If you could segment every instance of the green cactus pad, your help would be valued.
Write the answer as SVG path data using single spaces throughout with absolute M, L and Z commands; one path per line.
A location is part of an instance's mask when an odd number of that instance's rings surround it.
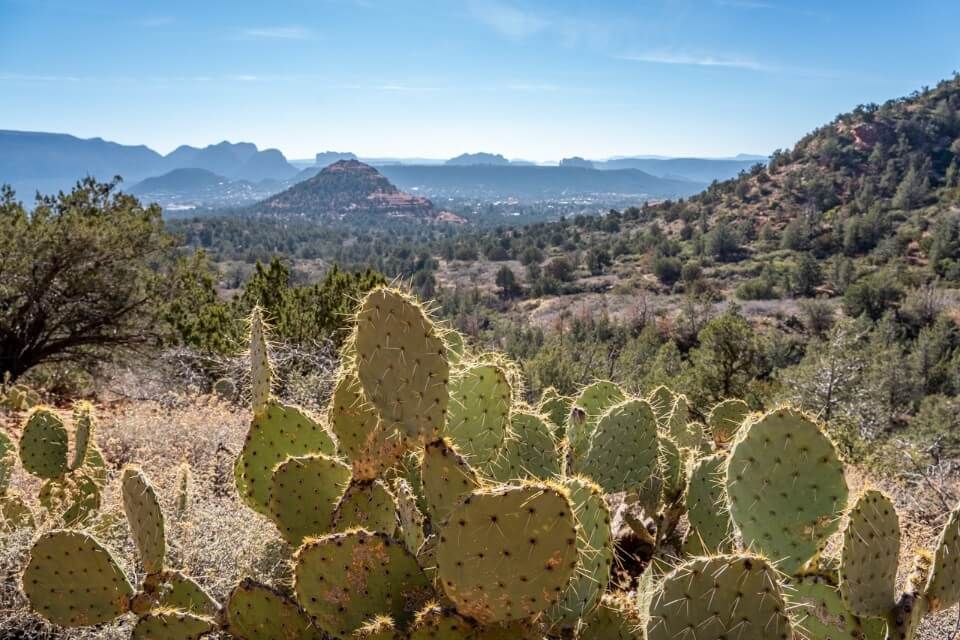
M 415 620 L 411 626 L 408 640 L 476 640 L 477 625 L 458 615 L 455 611 L 444 609 L 435 603 L 430 603 L 416 614 Z
M 435 578 L 437 568 L 436 555 L 437 547 L 439 543 L 439 536 L 434 533 L 425 538 L 423 543 L 416 553 L 418 563 L 430 579 Z
M 661 477 L 661 494 L 659 498 L 662 503 L 669 504 L 679 500 L 685 490 L 687 481 L 686 464 L 683 453 L 672 439 L 668 436 L 661 434 L 658 439 L 659 460 Z M 648 513 L 652 517 L 654 513 Z
M 353 632 L 351 637 L 355 640 L 402 640 L 403 637 L 396 628 L 392 620 L 389 616 L 378 616 L 373 619 L 366 622 Z
M 199 616 L 190 613 L 173 610 L 161 610 L 150 612 L 139 618 L 131 634 L 131 640 L 198 640 L 204 636 L 217 630 L 217 625 L 212 619 Z
M 262 310 L 259 306 L 255 306 L 251 312 L 250 327 L 251 394 L 252 410 L 255 415 L 265 410 L 270 401 L 273 371 L 269 358 L 265 325 Z
M 573 402 L 573 398 L 560 395 L 554 387 L 549 387 L 543 391 L 537 410 L 539 413 L 546 416 L 552 424 L 555 437 L 562 438 L 564 434 L 563 430 Z
M 446 425 L 444 432 L 471 466 L 485 471 L 495 460 L 510 422 L 511 388 L 504 371 L 498 367 L 489 365 L 474 365 L 459 373 L 450 380 L 450 400 Z
M 269 506 L 271 518 L 286 541 L 293 545 L 298 545 L 307 537 L 320 535 L 330 531 L 334 510 L 350 482 L 350 468 L 338 460 L 321 454 L 291 458 L 277 466 L 272 478 Z
M 47 479 L 57 478 L 69 470 L 67 457 L 68 451 L 68 433 L 61 418 L 51 409 L 44 407 L 37 407 L 30 412 L 23 430 L 19 447 L 21 461 L 25 470 L 34 475 Z
M 159 573 L 149 574 L 144 578 L 142 593 L 137 595 L 134 602 L 143 595 L 147 596 L 150 610 L 165 609 L 180 611 L 202 616 L 215 616 L 219 609 L 218 603 L 191 578 L 180 572 L 172 571 L 163 571 Z M 131 608 L 137 613 L 136 604 Z
M 425 443 L 435 440 L 446 422 L 449 368 L 445 345 L 421 307 L 404 294 L 392 289 L 377 288 L 367 294 L 358 313 L 354 344 L 358 372 L 366 397 L 387 421 L 398 424 L 408 437 Z
M 322 640 L 324 636 L 294 601 L 271 588 L 247 578 L 239 583 L 229 594 L 225 607 L 226 631 L 239 640 Z
M 475 472 L 457 452 L 445 441 L 439 440 L 426 446 L 421 464 L 421 484 L 430 517 L 436 523 L 442 522 L 459 502 L 480 485 Z
M 584 625 L 577 637 L 581 640 L 643 640 L 643 634 L 638 613 L 633 605 L 624 598 L 607 595 L 589 617 L 584 620 Z
M 52 531 L 41 536 L 33 546 L 28 564 L 22 576 L 23 589 L 34 610 L 54 624 L 65 627 L 76 627 L 100 624 L 113 620 L 127 611 L 133 588 L 109 552 L 94 538 L 86 534 L 73 531 Z
M 102 497 L 99 485 L 85 473 L 77 472 L 55 479 L 47 480 L 42 483 L 38 499 L 40 504 L 44 507 L 54 520 L 67 527 L 77 526 L 86 523 L 100 508 Z
M 176 489 L 174 504 L 176 519 L 182 520 L 187 517 L 191 502 L 192 475 L 190 466 L 185 458 L 181 463 L 178 468 L 175 485 Z
M 393 466 L 400 460 L 406 449 L 406 444 L 399 432 L 394 426 L 382 421 L 377 411 L 363 399 L 361 386 L 355 372 L 350 370 L 342 374 L 336 386 L 329 410 L 329 422 L 338 442 L 340 452 L 351 460 L 353 471 L 353 477 L 357 480 L 371 480 L 380 476 L 384 470 Z
M 26 527 L 33 528 L 35 525 L 34 515 L 30 507 L 19 492 L 11 490 L 5 494 L 0 496 L 0 532 L 10 531 Z
M 417 504 L 417 499 L 409 483 L 403 478 L 395 478 L 393 485 L 393 493 L 396 501 L 399 524 L 399 536 L 411 553 L 416 554 L 425 540 L 424 525 L 424 517 Z
M 446 328 L 443 332 L 443 340 L 446 347 L 447 358 L 450 365 L 455 366 L 461 363 L 466 352 L 466 344 L 464 336 L 458 330 Z
M 86 458 L 87 450 L 93 439 L 95 426 L 93 411 L 93 407 L 88 402 L 80 401 L 74 407 L 73 417 L 75 426 L 74 445 L 74 454 L 70 466 L 70 470 L 78 470 L 84 463 Z
M 714 443 L 718 446 L 725 445 L 734 439 L 743 422 L 749 414 L 749 406 L 741 399 L 727 399 L 715 405 L 711 410 L 707 420 L 707 424 L 711 432 Z
M 563 484 L 569 492 L 568 496 L 574 511 L 578 534 L 577 541 L 578 560 L 576 572 L 565 589 L 559 601 L 548 610 L 547 618 L 553 628 L 575 630 L 580 620 L 588 616 L 598 604 L 609 582 L 614 556 L 613 540 L 611 532 L 610 511 L 605 501 L 602 489 L 590 480 L 580 477 L 572 477 L 564 480 Z
M 108 472 L 106 462 L 102 452 L 96 445 L 90 444 L 87 448 L 84 464 L 82 468 L 84 473 L 96 482 L 98 486 L 102 489 L 106 486 L 108 478 Z
M 130 466 L 124 468 L 121 478 L 123 506 L 129 525 L 145 571 L 150 574 L 162 571 L 166 547 L 163 514 L 153 487 L 138 467 Z
M 798 637 L 810 640 L 861 640 L 865 638 L 863 626 L 859 618 L 847 608 L 832 576 L 816 574 L 810 574 L 791 579 L 784 588 L 783 593 L 791 613 L 791 619 Z
M 761 552 L 786 573 L 793 574 L 821 550 L 828 537 L 839 528 L 841 511 L 846 507 L 848 492 L 842 464 L 838 459 L 833 445 L 812 420 L 792 409 L 779 409 L 766 414 L 740 433 L 731 451 L 727 472 L 726 487 L 732 519 L 740 532 L 746 547 Z
M 560 476 L 561 470 L 560 456 L 557 443 L 551 428 L 541 416 L 524 411 L 513 411 L 511 417 L 511 426 L 507 433 L 499 456 L 490 468 L 492 477 L 500 482 L 523 479 L 532 479 L 549 480 Z
M 857 616 L 884 617 L 894 606 L 901 533 L 898 515 L 890 499 L 879 491 L 869 490 L 862 494 L 848 514 L 848 521 L 843 533 L 843 546 L 840 558 L 840 588 L 849 609 Z
M 691 471 L 685 499 L 690 528 L 684 543 L 684 551 L 690 555 L 705 555 L 715 553 L 728 553 L 732 551 L 732 537 L 733 531 L 724 491 L 725 467 L 726 457 L 718 453 L 699 460 Z
M 656 414 L 659 421 L 664 422 L 673 409 L 676 396 L 668 387 L 662 385 L 655 388 L 649 395 L 647 399 Z
M 271 515 L 269 507 L 271 480 L 275 467 L 290 457 L 302 456 L 313 454 L 335 455 L 336 447 L 325 427 L 305 414 L 298 408 L 271 402 L 254 416 L 241 453 L 236 462 L 235 471 L 238 493 L 249 507 L 264 515 Z
M 699 640 L 791 640 L 794 636 L 782 596 L 777 572 L 761 557 L 746 556 L 719 556 L 689 560 L 666 576 L 652 598 L 646 630 L 648 640 L 677 640 L 681 638 L 695 638 Z
M 455 508 L 441 526 L 437 551 L 438 579 L 445 593 L 460 613 L 485 624 L 529 618 L 547 609 L 558 600 L 577 566 L 577 533 L 572 507 L 564 491 L 550 485 L 532 483 L 476 491 Z
M 0 431 L 0 498 L 5 494 L 9 486 L 11 477 L 15 467 L 17 454 L 15 445 L 12 438 L 3 431 Z
M 397 529 L 397 505 L 394 497 L 381 481 L 364 480 L 360 481 L 353 480 L 339 500 L 332 517 L 332 525 L 334 530 L 344 531 L 353 528 L 359 528 L 391 534 Z
M 626 399 L 625 393 L 614 383 L 607 381 L 597 381 L 584 388 L 574 402 L 573 407 L 566 423 L 566 437 L 569 443 L 571 456 L 575 461 L 580 459 L 588 450 L 592 433 L 601 417 L 609 408 L 622 402 Z
M 659 486 L 658 440 L 656 418 L 649 404 L 643 400 L 631 399 L 616 405 L 608 410 L 599 420 L 590 440 L 589 448 L 580 466 L 580 471 L 599 484 L 608 493 L 637 492 L 642 496 L 654 495 L 654 488 Z
M 709 441 L 702 424 L 690 421 L 690 411 L 688 402 L 686 397 L 682 395 L 676 395 L 672 409 L 662 422 L 662 428 L 677 444 L 680 448 L 696 452 L 708 448 Z
M 948 608 L 960 602 L 960 507 L 956 507 L 951 514 L 939 537 L 929 578 L 924 592 L 929 603 L 931 611 L 937 611 Z
M 432 593 L 429 582 L 413 555 L 387 534 L 357 530 L 325 536 L 308 542 L 299 549 L 295 558 L 295 590 L 299 601 L 318 626 L 333 636 L 345 638 L 375 615 L 390 614 L 398 627 L 404 628 Z

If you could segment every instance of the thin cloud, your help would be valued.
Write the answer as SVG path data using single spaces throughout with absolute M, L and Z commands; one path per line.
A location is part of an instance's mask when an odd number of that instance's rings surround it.
M 158 28 L 171 25 L 175 22 L 175 18 L 168 16 L 157 16 L 155 17 L 151 17 L 145 18 L 140 21 L 141 26 L 148 28 Z
M 679 53 L 655 52 L 636 54 L 629 54 L 618 56 L 619 59 L 636 62 L 656 64 L 731 68 L 762 72 L 772 72 L 782 70 L 778 67 L 747 58 L 727 57 L 708 55 L 695 55 Z
M 301 40 L 312 39 L 314 36 L 311 30 L 301 26 L 281 26 L 277 27 L 264 27 L 248 28 L 241 30 L 240 35 L 247 38 L 260 39 Z
M 470 4 L 470 11 L 474 18 L 501 35 L 511 39 L 522 39 L 536 34 L 544 30 L 548 25 L 548 21 L 539 15 L 516 7 L 497 0 L 473 0 Z

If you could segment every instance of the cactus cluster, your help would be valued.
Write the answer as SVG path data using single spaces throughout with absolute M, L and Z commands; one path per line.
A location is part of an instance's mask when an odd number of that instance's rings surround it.
M 753 414 L 742 400 L 728 400 L 702 413 L 665 386 L 636 398 L 609 381 L 596 382 L 571 399 L 548 389 L 536 405 L 524 404 L 519 374 L 503 357 L 473 352 L 460 335 L 434 321 L 427 310 L 398 289 L 377 288 L 364 297 L 341 355 L 343 365 L 326 416 L 317 418 L 272 396 L 267 328 L 258 309 L 251 321 L 252 420 L 234 468 L 238 498 L 273 523 L 289 546 L 292 583 L 270 586 L 246 577 L 219 605 L 186 576 L 165 567 L 164 513 L 141 470 L 127 467 L 121 477 L 124 507 L 145 577 L 136 588 L 101 543 L 84 533 L 59 528 L 38 538 L 23 576 L 23 588 L 38 614 L 62 626 L 99 624 L 128 613 L 138 616 L 133 637 L 185 640 L 220 630 L 237 639 L 493 640 L 558 638 L 659 640 L 913 638 L 922 615 L 956 605 L 960 597 L 960 511 L 951 514 L 933 556 L 920 555 L 905 593 L 895 593 L 900 537 L 898 516 L 886 496 L 868 490 L 850 506 L 844 469 L 834 446 L 813 419 L 787 406 Z M 34 411 L 19 450 L 27 470 L 61 482 L 79 469 L 67 461 L 68 435 L 53 415 Z M 616 570 L 615 520 L 627 522 L 639 559 L 628 587 Z M 12 444 L 0 439 L 0 490 L 4 485 Z M 839 558 L 826 557 L 826 540 L 836 533 L 844 540 Z M 189 498 L 176 497 L 177 515 L 186 511 Z

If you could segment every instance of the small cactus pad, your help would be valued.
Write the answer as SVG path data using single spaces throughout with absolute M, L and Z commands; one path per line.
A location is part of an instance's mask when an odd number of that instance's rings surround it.
M 843 534 L 843 546 L 840 558 L 840 587 L 847 606 L 856 616 L 884 617 L 894 605 L 901 532 L 897 513 L 890 499 L 879 491 L 869 490 L 862 494 L 848 514 L 848 521 Z
M 251 394 L 252 408 L 255 415 L 264 410 L 270 400 L 273 371 L 269 358 L 265 325 L 262 310 L 259 306 L 255 306 L 251 312 L 250 327 Z
M 687 477 L 684 455 L 675 442 L 668 436 L 661 434 L 658 440 L 659 459 L 661 478 L 661 494 L 658 498 L 665 504 L 673 503 L 681 497 L 686 487 Z M 645 503 L 644 496 L 641 494 L 641 502 Z M 653 516 L 653 512 L 647 515 Z
M 489 365 L 474 365 L 462 371 L 450 380 L 450 398 L 447 421 L 444 433 L 455 445 L 457 449 L 474 468 L 487 469 L 495 460 L 510 421 L 511 389 L 505 372 L 500 367 Z
M 713 553 L 732 551 L 732 525 L 724 494 L 725 456 L 716 454 L 699 460 L 692 469 L 685 499 L 690 527 L 683 549 L 690 555 L 705 555 Z
M 93 479 L 101 489 L 107 485 L 108 473 L 105 459 L 101 450 L 93 444 L 90 444 L 87 449 L 83 468 L 84 473 Z
M 593 430 L 603 414 L 611 407 L 618 404 L 626 399 L 624 392 L 615 384 L 608 381 L 597 381 L 585 387 L 575 401 L 566 425 L 566 435 L 574 461 L 581 458 L 587 451 Z
M 554 434 L 559 437 L 563 437 L 562 428 L 565 425 L 573 400 L 572 398 L 560 395 L 554 387 L 547 387 L 543 392 L 537 408 L 538 412 L 548 418 L 554 427 Z
M 545 610 L 558 600 L 577 566 L 577 533 L 572 507 L 564 491 L 550 485 L 530 483 L 474 492 L 452 511 L 440 528 L 440 539 L 437 550 L 438 579 L 445 593 L 460 613 L 484 624 L 529 618 Z
M 634 605 L 623 597 L 607 595 L 603 599 L 599 606 L 583 621 L 584 625 L 578 636 L 582 640 L 644 640 L 639 615 Z
M 234 401 L 237 397 L 237 391 L 236 384 L 231 378 L 219 378 L 212 383 L 211 388 L 212 394 L 225 401 Z
M 337 438 L 340 452 L 352 461 L 353 477 L 358 480 L 371 480 L 379 477 L 384 470 L 396 464 L 406 450 L 406 443 L 394 426 L 382 421 L 377 411 L 364 399 L 358 378 L 352 369 L 342 374 L 337 384 L 331 401 L 328 419 L 332 429 Z
M 96 481 L 83 472 L 69 474 L 56 479 L 47 480 L 42 484 L 38 498 L 40 503 L 54 519 L 67 527 L 82 525 L 97 512 L 100 507 L 102 498 L 101 490 Z
M 389 616 L 378 616 L 368 621 L 355 630 L 351 637 L 354 640 L 403 640 L 403 637 L 396 628 L 392 620 Z
M 938 540 L 929 579 L 926 585 L 925 594 L 932 612 L 948 608 L 960 602 L 960 507 L 956 507 L 951 514 Z
M 144 474 L 138 467 L 128 466 L 123 471 L 121 480 L 122 488 L 123 507 L 145 571 L 150 573 L 162 571 L 165 553 L 164 517 L 154 490 Z
M 780 570 L 793 575 L 821 549 L 828 537 L 839 528 L 841 511 L 846 507 L 848 492 L 842 465 L 832 444 L 814 422 L 795 410 L 784 408 L 769 412 L 740 433 L 732 449 L 727 470 L 726 487 L 732 519 L 741 533 L 745 547 L 761 552 L 776 563 Z
M 396 478 L 393 483 L 393 492 L 396 502 L 399 525 L 399 536 L 411 553 L 416 554 L 425 540 L 424 525 L 424 517 L 417 504 L 417 499 L 409 483 L 403 478 Z
M 697 451 L 707 448 L 709 443 L 703 425 L 690 420 L 690 411 L 688 402 L 686 397 L 682 395 L 676 395 L 671 411 L 662 422 L 662 428 L 677 444 L 680 448 L 692 451 Z
M 338 502 L 332 517 L 332 529 L 340 531 L 356 528 L 393 534 L 397 527 L 397 505 L 394 497 L 382 482 L 367 480 L 359 481 L 353 480 Z
M 610 579 L 614 555 L 613 541 L 611 531 L 610 511 L 607 505 L 601 488 L 586 478 L 572 477 L 564 480 L 563 484 L 568 491 L 578 529 L 577 545 L 578 561 L 576 572 L 565 589 L 559 601 L 548 610 L 547 617 L 554 627 L 575 630 L 579 621 L 587 616 L 598 604 Z
M 676 396 L 668 387 L 661 385 L 652 390 L 647 399 L 656 414 L 659 421 L 665 421 L 673 409 Z
M 218 603 L 193 580 L 182 573 L 174 571 L 163 571 L 158 573 L 148 574 L 144 579 L 142 590 L 134 599 L 132 610 L 136 613 L 140 613 L 141 604 L 139 601 L 146 595 L 147 610 L 166 609 L 180 611 L 202 616 L 215 616 L 219 609 Z
M 879 640 L 883 637 L 865 636 L 861 620 L 847 608 L 832 576 L 816 574 L 809 574 L 792 579 L 783 589 L 784 597 L 790 607 L 791 619 L 798 637 L 813 640 L 862 640 L 866 637 L 872 640 Z
M 0 431 L 0 497 L 5 494 L 9 486 L 11 477 L 15 468 L 16 448 L 11 437 L 7 435 L 4 431 Z
M 711 432 L 713 440 L 717 446 L 721 446 L 732 441 L 749 413 L 749 406 L 741 399 L 727 399 L 715 405 L 711 410 L 707 420 L 707 424 Z
M 354 344 L 358 372 L 366 397 L 379 411 L 383 419 L 398 424 L 408 437 L 423 442 L 435 440 L 446 422 L 449 368 L 446 355 L 446 346 L 422 308 L 407 296 L 393 289 L 377 288 L 367 294 L 358 313 Z
M 443 521 L 455 506 L 480 485 L 475 472 L 457 452 L 444 439 L 426 445 L 421 463 L 421 485 L 431 519 L 436 523 Z
M 212 619 L 185 612 L 173 610 L 160 610 L 150 612 L 139 618 L 131 634 L 131 640 L 197 640 L 217 629 L 217 625 Z
M 791 640 L 794 636 L 781 593 L 777 572 L 760 557 L 746 556 L 720 556 L 690 559 L 666 576 L 652 598 L 646 630 L 648 640 L 676 640 L 682 638 L 701 640 Z
M 74 438 L 74 454 L 70 466 L 70 470 L 77 470 L 84 464 L 88 447 L 92 441 L 94 434 L 95 425 L 92 405 L 88 402 L 84 401 L 79 401 L 74 407 L 73 416 L 75 433 Z
M 320 454 L 291 458 L 278 465 L 272 479 L 269 504 L 271 517 L 286 541 L 293 545 L 299 545 L 305 537 L 321 535 L 330 530 L 334 510 L 350 482 L 350 468 L 336 459 Z
M 113 620 L 127 611 L 133 588 L 109 552 L 92 537 L 84 533 L 60 530 L 43 534 L 35 543 L 22 578 L 23 589 L 34 610 L 54 624 L 66 627 L 76 627 L 100 624 Z
M 596 482 L 608 493 L 636 491 L 643 495 L 649 495 L 653 486 L 658 482 L 658 442 L 656 418 L 649 404 L 643 400 L 631 399 L 616 405 L 608 410 L 599 420 L 590 440 L 589 448 L 580 466 L 580 471 Z
M 176 479 L 176 490 L 174 503 L 176 516 L 179 521 L 187 517 L 191 501 L 192 475 L 190 466 L 185 458 L 181 463 L 178 468 Z
M 271 402 L 254 416 L 241 453 L 236 462 L 235 474 L 238 492 L 248 506 L 263 515 L 270 515 L 269 503 L 271 480 L 275 467 L 289 457 L 301 456 L 317 453 L 328 455 L 335 455 L 335 444 L 325 427 L 306 415 L 299 408 Z
M 551 428 L 542 416 L 525 411 L 513 411 L 511 417 L 511 425 L 504 440 L 500 455 L 489 469 L 494 479 L 501 482 L 522 479 L 533 479 L 548 480 L 558 477 L 561 472 L 561 463 L 557 443 Z
M 309 541 L 300 548 L 295 557 L 295 590 L 299 601 L 321 629 L 338 638 L 346 638 L 373 616 L 390 614 L 398 626 L 403 629 L 432 593 L 429 582 L 412 555 L 399 543 L 386 534 L 356 530 L 350 532 L 333 534 Z
M 320 640 L 324 637 L 320 630 L 315 627 L 307 616 L 294 601 L 271 588 L 247 578 L 239 583 L 230 593 L 225 607 L 226 629 L 232 636 L 241 640 Z
M 37 407 L 31 411 L 24 427 L 19 447 L 21 460 L 24 468 L 27 472 L 45 479 L 56 478 L 68 471 L 68 433 L 61 418 L 51 409 L 44 407 Z
M 20 493 L 11 489 L 5 494 L 0 496 L 0 532 L 10 531 L 25 527 L 33 528 L 35 524 L 33 512 Z
M 466 345 L 464 336 L 458 331 L 454 329 L 446 328 L 443 332 L 443 341 L 446 347 L 447 358 L 450 365 L 456 366 L 461 363 L 466 352 Z

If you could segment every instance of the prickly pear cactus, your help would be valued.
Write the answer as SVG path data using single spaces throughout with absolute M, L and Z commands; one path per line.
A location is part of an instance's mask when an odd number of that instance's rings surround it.
M 713 407 L 707 419 L 707 424 L 711 432 L 714 443 L 718 446 L 723 446 L 733 440 L 742 424 L 749 414 L 749 406 L 741 399 L 728 399 L 722 401 Z
M 409 483 L 403 478 L 396 478 L 393 483 L 393 493 L 396 500 L 398 521 L 399 536 L 411 553 L 416 554 L 425 541 L 424 524 L 424 517 L 417 504 L 417 499 Z
M 485 624 L 530 618 L 547 609 L 555 603 L 572 576 L 577 564 L 576 527 L 572 507 L 565 491 L 551 485 L 530 483 L 522 485 L 477 490 L 455 508 L 439 528 L 440 537 L 437 549 L 438 580 L 444 592 L 460 613 Z
M 548 480 L 561 476 L 561 461 L 557 442 L 550 427 L 542 416 L 526 411 L 512 411 L 509 428 L 499 455 L 489 469 L 493 478 L 500 482 L 524 479 L 537 479 Z
M 510 421 L 511 389 L 505 372 L 499 367 L 488 365 L 474 365 L 458 373 L 450 382 L 450 398 L 447 421 L 444 432 L 472 467 L 486 471 L 496 460 L 497 454 L 502 445 Z
M 672 390 L 662 384 L 653 390 L 649 395 L 647 399 L 656 414 L 659 421 L 664 422 L 673 409 L 676 397 Z
M 543 392 L 537 409 L 538 413 L 546 416 L 554 426 L 554 435 L 557 437 L 563 437 L 563 429 L 570 411 L 574 399 L 559 394 L 556 389 L 552 387 L 548 387 Z
M 166 546 L 163 514 L 153 487 L 138 467 L 128 466 L 123 469 L 121 478 L 123 505 L 126 516 L 145 571 L 149 573 L 160 572 L 163 568 Z
M 133 588 L 109 552 L 91 536 L 80 532 L 59 530 L 43 534 L 34 545 L 22 579 L 23 588 L 34 610 L 54 624 L 65 627 L 77 627 L 105 623 L 117 618 L 128 610 Z
M 82 401 L 76 404 L 73 411 L 75 430 L 74 454 L 69 469 L 72 471 L 79 469 L 85 463 L 88 447 L 93 440 L 95 425 L 93 411 L 93 407 L 88 402 Z
M 235 637 L 244 640 L 322 640 L 323 634 L 314 626 L 309 618 L 296 603 L 279 592 L 267 586 L 245 577 L 229 594 L 225 608 L 225 630 Z
M 686 487 L 687 481 L 686 464 L 683 453 L 674 441 L 668 436 L 661 434 L 658 439 L 659 461 L 662 482 L 660 500 L 661 504 L 670 504 L 680 499 Z
M 862 621 L 848 609 L 836 585 L 835 577 L 827 574 L 809 574 L 790 579 L 783 591 L 791 613 L 791 619 L 798 636 L 812 640 L 880 640 L 881 636 L 867 636 Z
M 163 610 L 175 610 L 206 617 L 215 617 L 220 609 L 218 603 L 193 580 L 180 572 L 166 570 L 145 576 L 140 591 L 131 602 L 131 610 L 139 616 L 148 611 Z
M 626 394 L 614 383 L 607 381 L 597 381 L 585 387 L 575 401 L 566 425 L 566 437 L 569 443 L 572 458 L 576 461 L 586 454 L 593 431 L 601 417 L 609 408 L 626 400 Z
M 254 416 L 242 450 L 235 464 L 235 477 L 239 495 L 249 507 L 264 515 L 270 515 L 270 490 L 274 468 L 288 458 L 313 454 L 335 455 L 336 451 L 334 442 L 324 426 L 303 413 L 299 408 L 284 405 L 271 401 Z
M 691 559 L 666 576 L 652 599 L 646 629 L 648 640 L 676 640 L 680 638 L 695 638 L 699 640 L 721 640 L 733 638 L 740 640 L 789 640 L 793 638 L 793 630 L 781 592 L 778 574 L 763 558 L 749 555 L 730 555 Z
M 812 420 L 792 409 L 777 409 L 766 414 L 740 433 L 731 451 L 727 469 L 726 488 L 732 518 L 743 539 L 744 545 L 778 561 L 778 569 L 793 575 L 821 550 L 828 537 L 838 529 L 841 515 L 846 505 L 848 493 L 842 464 L 838 459 L 833 445 Z
M 292 545 L 298 545 L 307 537 L 320 535 L 330 531 L 334 510 L 350 482 L 350 469 L 337 459 L 320 454 L 290 458 L 277 466 L 271 481 L 269 506 L 271 519 L 275 522 L 282 536 Z
M 0 496 L 0 532 L 12 531 L 24 527 L 28 527 L 32 528 L 36 525 L 33 512 L 20 493 L 14 490 L 9 490 L 4 494 Z
M 68 459 L 68 435 L 66 427 L 58 415 L 51 409 L 42 406 L 34 408 L 30 413 L 23 430 L 19 446 L 21 462 L 27 472 L 45 479 L 57 478 L 69 470 Z
M 843 533 L 843 546 L 840 558 L 840 586 L 845 601 L 850 610 L 857 616 L 884 617 L 894 604 L 900 545 L 900 528 L 898 516 L 892 503 L 887 496 L 876 490 L 868 490 L 862 494 L 848 514 L 848 522 Z
M 176 480 L 176 491 L 174 503 L 176 518 L 178 520 L 183 520 L 188 517 L 191 502 L 192 492 L 192 475 L 190 466 L 185 458 L 179 465 Z
M 377 616 L 371 620 L 366 622 L 353 633 L 351 637 L 355 640 L 402 640 L 403 637 L 389 616 Z
M 624 597 L 606 595 L 601 603 L 585 621 L 577 637 L 583 640 L 643 640 L 643 633 L 638 613 L 634 605 Z
M 589 448 L 579 468 L 581 472 L 599 484 L 608 494 L 625 491 L 638 492 L 641 497 L 654 496 L 659 485 L 658 439 L 656 417 L 650 405 L 644 400 L 631 399 L 613 406 L 600 418 L 590 439 Z M 648 500 L 645 506 L 652 506 L 653 502 Z
M 45 480 L 41 487 L 38 498 L 40 503 L 54 521 L 66 527 L 78 526 L 87 522 L 96 512 L 100 508 L 102 497 L 100 488 L 94 479 L 82 472 L 75 472 L 53 479 Z
M 421 307 L 409 297 L 394 289 L 378 288 L 367 293 L 358 312 L 353 344 L 358 374 L 367 400 L 375 406 L 383 419 L 397 424 L 411 439 L 426 443 L 436 439 L 445 423 L 449 396 L 448 389 L 449 368 L 445 345 L 432 322 Z
M 948 608 L 960 602 L 960 506 L 951 513 L 938 540 L 928 582 L 925 589 L 925 595 L 932 612 Z
M 214 620 L 189 613 L 172 610 L 150 611 L 139 618 L 132 632 L 131 640 L 197 640 L 216 630 L 217 626 Z
M 373 616 L 389 614 L 400 628 L 404 628 L 432 593 L 429 582 L 412 555 L 389 535 L 361 530 L 333 534 L 309 541 L 298 550 L 295 559 L 295 590 L 298 600 L 320 628 L 337 638 L 347 638 Z
M 381 481 L 352 481 L 337 505 L 332 518 L 332 529 L 342 531 L 354 528 L 360 528 L 388 533 L 393 533 L 397 527 L 397 507 L 395 498 Z
M 17 454 L 15 445 L 12 438 L 8 436 L 5 432 L 0 431 L 0 498 L 6 493 L 9 487 L 11 477 L 13 473 Z
M 677 444 L 682 449 L 690 450 L 694 452 L 707 449 L 708 441 L 702 424 L 690 421 L 690 411 L 688 402 L 686 397 L 682 395 L 676 395 L 671 411 L 663 421 L 663 429 Z
M 267 333 L 262 310 L 259 306 L 255 306 L 251 312 L 250 325 L 251 394 L 252 409 L 254 414 L 258 414 L 266 408 L 271 396 L 273 370 L 269 358 L 267 343 Z
M 328 419 L 332 429 L 337 438 L 340 452 L 351 460 L 354 478 L 358 480 L 372 480 L 380 476 L 386 469 L 395 465 L 400 460 L 406 449 L 406 443 L 395 426 L 382 421 L 377 411 L 363 397 L 361 386 L 355 372 L 349 370 L 342 373 L 338 381 L 331 401 Z
M 723 455 L 717 454 L 700 459 L 692 468 L 685 498 L 690 529 L 684 542 L 684 551 L 691 555 L 705 555 L 715 553 L 729 553 L 733 551 L 733 530 L 724 492 L 725 464 L 726 460 Z
M 476 473 L 456 451 L 443 439 L 426 445 L 420 466 L 422 490 L 426 501 L 429 516 L 437 524 L 445 519 L 453 508 L 480 485 Z
M 443 608 L 435 603 L 429 603 L 417 613 L 414 621 L 410 628 L 409 640 L 474 640 L 478 627 L 452 610 Z

